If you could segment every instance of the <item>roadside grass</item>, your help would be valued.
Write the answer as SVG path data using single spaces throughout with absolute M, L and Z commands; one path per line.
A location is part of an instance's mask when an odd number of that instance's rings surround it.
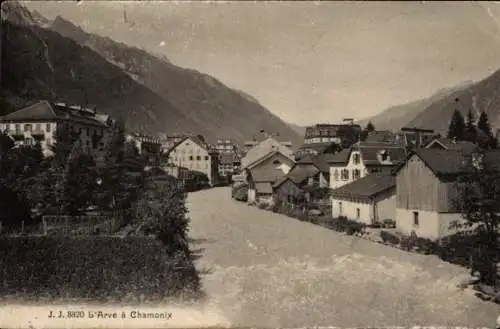
M 154 302 L 174 297 L 190 299 L 202 296 L 190 282 L 195 282 L 193 260 L 185 257 L 167 257 L 162 244 L 155 239 L 144 237 L 35 237 L 0 237 L 0 295 L 2 299 L 45 302 L 67 300 L 85 302 Z

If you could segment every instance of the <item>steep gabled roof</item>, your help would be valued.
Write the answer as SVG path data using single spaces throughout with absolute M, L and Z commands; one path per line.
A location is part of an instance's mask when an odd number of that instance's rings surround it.
M 255 168 L 253 169 L 247 169 L 250 175 L 254 182 L 268 182 L 273 183 L 275 182 L 286 175 L 282 170 L 278 168 L 274 168 L 270 170 L 269 169 Z
M 292 150 L 276 140 L 270 137 L 251 148 L 241 160 L 241 164 L 244 169 L 267 155 L 272 152 L 278 151 L 286 157 L 293 161 L 294 159 Z
M 203 148 L 207 151 L 210 152 L 211 150 L 210 146 L 205 142 L 201 140 L 201 139 L 194 135 L 188 135 L 190 134 L 182 136 L 179 140 L 178 140 L 170 146 L 170 148 L 166 151 L 167 155 L 173 150 L 175 149 L 181 144 L 188 139 L 189 139 Z
M 477 145 L 471 142 L 467 141 L 453 141 L 448 139 L 442 138 L 438 139 L 433 140 L 424 147 L 427 148 L 431 148 L 435 145 L 438 145 L 447 150 L 453 150 L 471 152 L 478 150 L 479 148 Z
M 326 162 L 330 165 L 345 165 L 348 163 L 352 149 L 351 148 L 347 148 L 333 155 L 325 155 L 324 160 Z
M 386 165 L 391 166 L 396 164 L 404 160 L 406 152 L 404 146 L 400 143 L 391 143 L 369 142 L 358 142 L 351 148 L 354 150 L 358 150 L 361 154 L 362 160 L 365 166 L 384 166 Z M 378 155 L 382 152 L 385 152 L 389 157 L 390 161 L 382 162 Z
M 379 173 L 374 173 L 368 175 L 353 182 L 342 186 L 332 191 L 332 197 L 336 199 L 356 198 L 361 199 L 370 199 L 375 197 L 381 193 L 389 190 L 395 188 L 396 184 L 396 180 L 395 177 L 389 174 Z
M 17 111 L 11 113 L 3 117 L 3 121 L 11 121 L 34 120 L 38 120 L 42 121 L 47 120 L 53 120 L 58 119 L 58 116 L 49 102 L 45 100 L 43 100 L 24 108 Z
M 408 161 L 411 157 L 416 156 L 437 176 L 452 175 L 457 175 L 468 171 L 466 168 L 467 158 L 474 152 L 470 152 L 458 150 L 452 150 L 429 148 L 418 148 L 409 154 Z M 396 174 L 406 165 L 406 161 L 398 166 L 392 173 Z

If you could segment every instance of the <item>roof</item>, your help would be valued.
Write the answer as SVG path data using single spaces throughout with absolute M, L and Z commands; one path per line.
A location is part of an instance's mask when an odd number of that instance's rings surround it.
M 40 101 L 36 103 L 24 108 L 4 116 L 2 119 L 6 121 L 16 121 L 28 119 L 33 120 L 53 120 L 58 119 L 58 116 L 54 110 L 49 102 L 44 100 L 45 101 Z
M 347 164 L 348 161 L 351 153 L 351 148 L 347 148 L 333 155 L 325 155 L 324 160 L 326 162 L 329 164 L 333 165 L 337 164 L 338 165 L 343 165 Z
M 435 139 L 431 141 L 431 142 L 427 144 L 426 148 L 430 148 L 432 146 L 437 144 L 441 146 L 445 149 L 452 150 L 462 150 L 467 152 L 471 152 L 479 149 L 479 147 L 475 144 L 471 142 L 467 141 L 455 141 L 443 138 L 439 138 L 441 139 Z
M 390 131 L 372 131 L 370 132 L 369 132 L 366 138 L 367 143 L 368 142 L 386 142 L 395 140 L 395 134 L 394 134 Z
M 305 150 L 310 149 L 314 150 L 321 151 L 331 146 L 333 145 L 331 144 L 338 144 L 334 142 L 323 142 L 321 143 L 308 143 L 302 144 L 299 148 L 299 150 Z
M 199 136 L 189 134 L 185 134 L 187 135 L 184 135 L 174 143 L 168 148 L 167 153 L 168 154 L 186 140 L 189 139 L 200 146 L 201 147 L 208 151 L 212 151 L 209 145 L 198 137 Z
M 396 181 L 395 177 L 389 174 L 379 173 L 374 173 L 368 175 L 353 182 L 342 186 L 332 191 L 332 196 L 337 199 L 352 198 L 370 199 L 383 192 L 384 192 L 396 187 Z
M 46 100 L 42 100 L 29 106 L 2 117 L 2 121 L 45 121 L 65 119 L 70 120 L 84 124 L 98 126 L 106 126 L 105 122 L 102 122 L 102 116 L 92 112 L 79 110 L 65 105 L 52 103 Z
M 315 175 L 319 172 L 319 169 L 313 164 L 300 164 L 295 166 L 294 166 L 287 176 L 295 183 L 298 184 L 302 183 L 305 180 Z
M 361 154 L 362 160 L 365 166 L 369 166 L 392 165 L 396 164 L 404 160 L 405 158 L 406 151 L 403 145 L 399 143 L 388 143 L 366 142 L 358 142 L 353 147 L 354 150 L 359 150 Z M 382 161 L 379 155 L 383 152 L 384 150 L 388 156 L 389 161 Z
M 251 148 L 241 160 L 241 164 L 243 168 L 247 167 L 252 164 L 264 157 L 273 152 L 278 151 L 286 157 L 292 160 L 294 159 L 292 150 L 286 146 L 274 139 L 270 137 Z
M 415 150 L 407 157 L 418 156 L 434 174 L 438 176 L 449 175 L 456 175 L 467 172 L 466 165 L 468 158 L 475 152 L 469 152 L 461 150 L 452 150 L 429 148 L 420 148 Z M 500 161 L 500 151 L 489 151 L 484 160 L 494 164 L 496 161 Z M 396 173 L 404 166 L 404 162 L 393 172 Z
M 281 169 L 277 168 L 271 169 L 273 170 L 258 168 L 254 168 L 256 169 L 249 169 L 250 174 L 254 182 L 268 182 L 272 183 L 276 181 L 286 175 Z
M 330 167 L 329 162 L 333 155 L 329 154 L 321 154 L 319 155 L 314 157 L 312 160 L 315 166 L 323 173 L 329 173 L 330 171 Z

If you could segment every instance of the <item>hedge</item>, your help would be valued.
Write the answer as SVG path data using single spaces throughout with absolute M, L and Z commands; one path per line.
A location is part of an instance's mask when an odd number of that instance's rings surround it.
M 138 301 L 140 298 L 153 301 L 186 293 L 194 297 L 199 292 L 194 290 L 191 283 L 195 281 L 196 271 L 191 259 L 166 259 L 164 248 L 157 240 L 143 237 L 118 238 L 110 237 L 83 237 L 79 238 L 63 237 L 0 237 L 0 296 L 21 295 L 22 299 L 38 300 L 42 297 L 50 299 L 75 299 L 85 301 Z

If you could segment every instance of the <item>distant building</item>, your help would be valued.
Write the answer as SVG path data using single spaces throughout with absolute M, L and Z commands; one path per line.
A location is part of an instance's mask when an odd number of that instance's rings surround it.
M 202 136 L 194 135 L 186 135 L 178 140 L 166 153 L 168 164 L 179 167 L 183 167 L 191 171 L 199 172 L 204 174 L 207 176 L 210 186 L 216 184 L 218 179 L 218 161 L 219 163 L 218 153 L 209 144 L 205 142 Z
M 425 148 L 433 149 L 452 150 L 468 152 L 478 151 L 479 147 L 475 144 L 468 141 L 458 141 L 441 138 L 436 138 L 426 145 Z
M 387 143 L 396 142 L 397 138 L 397 135 L 390 131 L 372 131 L 367 133 L 365 141 L 368 142 L 378 142 Z
M 289 156 L 285 155 L 278 150 L 275 151 L 267 153 L 267 154 L 245 167 L 246 179 L 248 183 L 248 197 L 247 199 L 249 203 L 262 202 L 273 203 L 273 184 L 278 180 L 287 174 L 295 162 Z
M 0 130 L 5 131 L 14 140 L 16 145 L 33 145 L 36 143 L 40 143 L 44 156 L 52 155 L 51 147 L 55 142 L 55 133 L 60 129 L 78 134 L 78 141 L 80 150 L 94 157 L 96 162 L 104 161 L 105 146 L 113 134 L 113 128 L 116 122 L 107 115 L 102 113 L 97 113 L 95 108 L 90 109 L 79 106 L 70 106 L 63 103 L 54 103 L 43 100 L 2 117 L 0 117 Z
M 318 124 L 311 126 L 306 127 L 304 139 L 304 144 L 330 143 L 334 142 L 340 145 L 351 142 L 353 143 L 359 140 L 360 135 L 362 131 L 361 125 L 353 124 L 352 122 L 348 124 Z
M 390 172 L 396 165 L 405 160 L 406 151 L 402 143 L 382 143 L 358 142 L 349 149 L 345 149 L 333 156 L 330 162 L 330 188 L 335 189 L 364 177 L 371 173 L 384 172 Z
M 300 159 L 307 156 L 315 156 L 323 154 L 333 154 L 337 153 L 340 149 L 340 145 L 334 142 L 330 142 L 328 143 L 323 143 L 305 144 L 301 145 L 297 151 L 296 150 L 295 155 L 296 160 Z
M 244 141 L 243 148 L 241 151 L 244 155 L 251 149 L 255 147 L 261 143 L 262 142 L 270 138 L 275 140 L 279 140 L 279 134 L 277 134 L 273 135 L 268 133 L 263 130 L 262 129 L 259 133 L 254 135 L 252 139 L 245 142 Z M 291 149 L 294 145 L 289 141 L 280 141 L 279 143 L 283 146 Z
M 436 135 L 434 130 L 418 128 L 416 127 L 411 128 L 405 127 L 398 132 L 397 136 L 397 140 L 403 142 L 407 147 L 416 148 L 424 147 L 426 145 L 433 139 L 434 139 Z
M 243 169 L 271 153 L 278 151 L 285 156 L 294 162 L 294 157 L 292 149 L 282 143 L 271 137 L 268 137 L 257 144 L 246 152 L 245 156 L 241 160 L 241 166 Z
M 219 169 L 218 169 L 220 177 L 228 177 L 232 175 L 240 167 L 241 161 L 240 157 L 238 153 L 238 148 L 236 144 L 232 140 L 228 139 L 218 139 L 215 145 L 215 149 L 219 156 Z

